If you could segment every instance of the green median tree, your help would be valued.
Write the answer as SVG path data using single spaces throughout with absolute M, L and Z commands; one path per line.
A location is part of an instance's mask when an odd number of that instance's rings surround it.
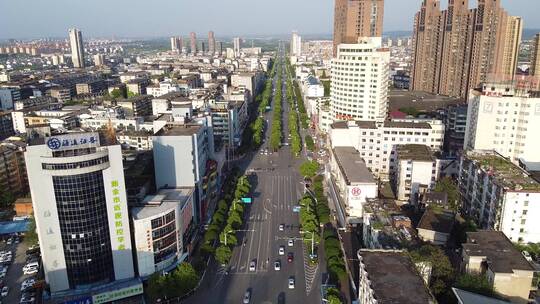
M 317 173 L 320 167 L 317 161 L 311 160 L 313 161 L 307 161 L 301 164 L 300 168 L 300 172 L 303 176 L 310 177 L 310 178 L 315 176 Z
M 215 256 L 216 260 L 222 265 L 223 265 L 227 264 L 232 256 L 232 252 L 230 248 L 230 247 L 222 245 L 216 249 Z

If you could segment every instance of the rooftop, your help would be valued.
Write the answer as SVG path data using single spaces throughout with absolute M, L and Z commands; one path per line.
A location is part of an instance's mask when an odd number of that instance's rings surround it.
M 454 224 L 455 219 L 455 215 L 451 212 L 434 210 L 435 209 L 428 208 L 424 213 L 418 225 L 417 229 L 422 229 L 434 231 L 442 233 L 450 234 Z
M 371 288 L 378 303 L 383 304 L 397 303 L 404 304 L 413 304 L 434 303 L 433 299 L 424 284 L 423 280 L 418 274 L 412 261 L 404 252 L 400 251 L 370 250 L 362 249 L 358 251 L 359 258 L 364 266 L 371 284 Z
M 405 145 L 397 145 L 397 153 L 400 160 L 426 161 L 433 161 L 433 153 L 428 146 L 424 145 L 414 144 L 409 144 Z
M 131 213 L 134 219 L 142 219 L 152 217 L 163 213 L 174 208 L 179 204 L 181 209 L 187 201 L 192 195 L 194 188 L 190 187 L 185 188 L 167 189 L 162 189 L 155 195 L 149 195 L 142 201 L 145 206 L 132 208 Z
M 463 290 L 455 288 L 452 288 L 454 294 L 458 300 L 460 304 L 509 304 L 510 302 L 488 297 L 478 294 Z
M 197 124 L 187 124 L 181 125 L 169 124 L 165 126 L 154 135 L 157 136 L 190 136 L 198 133 L 202 127 L 201 125 Z
M 377 129 L 377 126 L 375 122 L 371 121 L 356 121 L 352 122 L 342 121 L 337 121 L 339 122 L 334 122 L 331 126 L 332 129 L 345 129 L 349 128 L 349 123 L 355 123 L 359 128 L 364 129 Z
M 426 129 L 430 129 L 432 128 L 430 124 L 425 122 L 401 121 L 385 121 L 384 123 L 384 127 L 389 128 L 409 128 Z
M 373 175 L 368 169 L 365 163 L 360 156 L 359 152 L 355 148 L 351 147 L 335 147 L 333 150 L 336 157 L 337 162 L 347 181 L 347 184 L 356 183 L 375 183 Z
M 409 217 L 404 216 L 403 213 L 393 200 L 373 199 L 368 199 L 363 206 L 364 210 L 364 222 L 369 215 L 369 223 L 372 229 L 377 230 L 377 243 L 384 249 L 397 249 L 402 248 L 405 241 L 410 239 L 412 231 L 400 225 L 410 221 Z
M 463 244 L 463 249 L 468 256 L 478 256 L 486 258 L 492 271 L 500 273 L 512 273 L 516 270 L 534 271 L 535 270 L 532 265 L 528 262 L 522 254 L 503 233 L 499 231 L 483 230 L 484 231 L 472 232 L 467 232 L 467 243 Z
M 512 162 L 493 151 L 469 151 L 466 155 L 467 158 L 477 163 L 481 168 L 484 171 L 495 179 L 502 186 L 508 189 L 518 191 L 540 191 L 540 183 L 536 180 L 526 171 L 512 163 Z

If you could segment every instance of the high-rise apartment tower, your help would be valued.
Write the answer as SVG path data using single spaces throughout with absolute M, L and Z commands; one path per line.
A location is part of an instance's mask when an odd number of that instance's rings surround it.
M 214 33 L 213 31 L 209 31 L 208 36 L 208 52 L 211 56 L 212 55 L 215 53 L 216 43 Z
M 517 58 L 523 25 L 520 17 L 509 16 L 505 10 L 501 7 L 500 0 L 477 0 L 477 8 L 469 9 L 469 0 L 448 0 L 448 10 L 441 10 L 440 0 L 424 0 L 420 10 L 415 17 L 414 35 L 413 39 L 414 55 L 411 86 L 412 90 L 426 91 L 432 93 L 460 97 L 468 96 L 470 90 L 485 82 L 494 81 L 513 80 L 517 65 Z
M 81 31 L 75 28 L 69 30 L 69 35 L 73 66 L 76 68 L 85 68 L 84 57 L 84 49 Z
M 338 45 L 342 43 L 357 43 L 359 37 L 381 37 L 383 29 L 384 0 L 335 0 L 334 21 L 334 55 L 336 54 Z

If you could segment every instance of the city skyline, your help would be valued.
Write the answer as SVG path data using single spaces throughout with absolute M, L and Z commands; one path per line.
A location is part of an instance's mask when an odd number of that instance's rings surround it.
M 304 0 L 289 2 L 278 0 L 272 7 L 253 11 L 235 21 L 232 13 L 226 13 L 233 8 L 250 7 L 245 0 L 235 0 L 233 4 L 207 0 L 200 2 L 197 6 L 187 7 L 170 0 L 160 0 L 156 5 L 148 6 L 138 1 L 130 2 L 130 16 L 123 16 L 118 14 L 124 7 L 127 1 L 117 1 L 113 3 L 98 0 L 89 8 L 81 3 L 64 0 L 57 1 L 62 10 L 54 9 L 45 3 L 33 0 L 32 3 L 4 2 L 0 3 L 0 10 L 6 12 L 5 17 L 0 20 L 0 27 L 4 29 L 0 35 L 0 39 L 26 39 L 44 37 L 63 37 L 68 28 L 77 27 L 88 37 L 165 37 L 175 35 L 186 35 L 192 31 L 205 36 L 209 30 L 215 30 L 216 36 L 243 35 L 281 35 L 296 30 L 301 34 L 333 34 L 333 15 L 334 1 L 319 1 L 315 3 Z M 415 12 L 420 8 L 421 0 L 408 1 L 385 0 L 385 10 L 384 31 L 412 31 Z M 534 12 L 540 11 L 540 2 L 533 0 L 523 0 L 518 3 L 506 0 L 501 2 L 508 10 L 509 14 L 524 17 L 524 28 L 531 29 L 540 28 L 540 19 L 534 17 Z M 276 24 L 268 16 L 279 15 L 280 22 Z M 44 16 L 48 16 L 47 27 L 40 26 Z M 207 18 L 199 18 L 196 11 L 204 11 Z M 19 11 L 25 11 L 25 18 L 19 18 Z M 441 7 L 446 8 L 446 0 L 441 0 Z M 85 14 L 68 13 L 84 10 Z M 136 22 L 144 18 L 146 22 Z M 286 10 L 277 9 L 286 6 Z M 471 1 L 473 7 L 476 1 Z M 108 10 L 101 10 L 105 6 Z

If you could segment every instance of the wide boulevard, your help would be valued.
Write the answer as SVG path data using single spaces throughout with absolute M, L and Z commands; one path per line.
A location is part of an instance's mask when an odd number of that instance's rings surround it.
M 308 255 L 311 249 L 309 245 L 305 245 L 300 238 L 298 213 L 294 213 L 294 207 L 304 192 L 303 180 L 298 171 L 299 164 L 304 160 L 303 156 L 297 159 L 293 156 L 288 145 L 283 145 L 278 152 L 264 153 L 269 141 L 273 110 L 265 114 L 266 121 L 265 142 L 261 149 L 245 157 L 238 165 L 248 173 L 253 186 L 252 195 L 254 200 L 247 210 L 245 224 L 238 236 L 238 244 L 234 249 L 231 261 L 227 266 L 218 265 L 212 259 L 200 287 L 194 295 L 184 301 L 186 303 L 200 304 L 243 303 L 244 294 L 249 290 L 251 295 L 250 303 L 320 303 L 320 268 L 308 264 Z M 279 55 L 282 65 L 282 88 L 275 88 L 277 74 L 274 79 L 274 88 L 282 90 L 283 100 L 272 100 L 272 107 L 277 102 L 283 102 L 283 142 L 288 143 L 288 113 L 289 109 L 285 91 L 286 79 L 284 49 L 280 46 Z M 251 271 L 249 265 L 253 260 L 257 265 L 255 271 Z M 278 260 L 282 269 L 276 271 L 273 264 Z M 294 278 L 294 288 L 289 288 L 289 278 Z M 285 246 L 284 255 L 279 255 L 279 246 Z M 293 254 L 293 262 L 288 262 L 288 253 Z M 285 226 L 283 230 L 278 229 L 281 223 Z M 290 247 L 289 240 L 294 241 Z

